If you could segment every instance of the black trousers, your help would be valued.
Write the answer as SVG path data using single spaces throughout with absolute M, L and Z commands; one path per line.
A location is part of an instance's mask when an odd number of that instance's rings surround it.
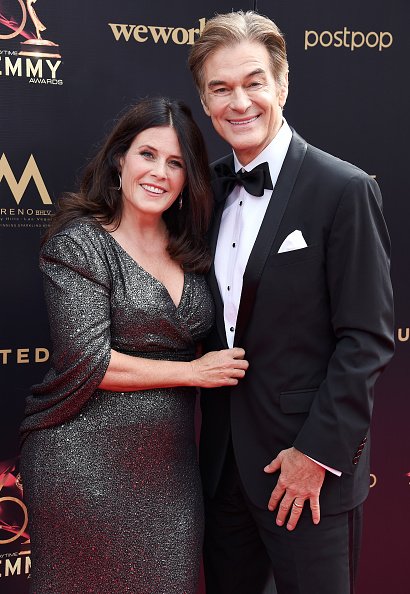
M 296 528 L 290 533 L 285 526 L 279 527 L 275 524 L 276 513 L 254 506 L 244 491 L 231 448 L 227 455 L 222 478 L 215 497 L 211 499 L 205 496 L 205 522 L 204 565 L 207 594 L 289 594 L 353 594 L 361 539 L 362 515 L 362 506 L 341 514 L 322 517 L 319 525 L 314 525 L 311 518 L 309 505 L 306 504 Z

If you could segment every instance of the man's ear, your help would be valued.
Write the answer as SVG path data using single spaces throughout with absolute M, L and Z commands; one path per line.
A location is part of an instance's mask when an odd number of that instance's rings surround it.
M 284 79 L 284 83 L 281 87 L 279 93 L 279 103 L 282 108 L 283 108 L 286 102 L 288 94 L 288 84 L 289 86 L 288 72 L 286 72 L 285 75 Z
M 210 113 L 208 108 L 204 101 L 204 100 L 202 97 L 200 98 L 203 109 L 207 116 L 210 116 Z

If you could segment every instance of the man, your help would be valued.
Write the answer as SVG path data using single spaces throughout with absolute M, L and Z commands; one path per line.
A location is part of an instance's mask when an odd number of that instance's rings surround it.
M 234 154 L 213 163 L 213 183 L 217 204 L 211 243 L 215 256 L 210 282 L 216 304 L 216 325 L 206 348 L 217 349 L 232 345 L 244 347 L 250 368 L 237 387 L 205 391 L 201 400 L 203 419 L 200 454 L 206 506 L 205 563 L 207 594 L 258 594 L 264 592 L 272 569 L 279 594 L 352 594 L 360 539 L 362 505 L 369 488 L 369 430 L 375 381 L 393 354 L 393 310 L 389 266 L 389 239 L 381 211 L 381 195 L 376 182 L 361 170 L 307 144 L 282 118 L 288 91 L 286 48 L 283 36 L 272 21 L 253 12 L 240 11 L 211 18 L 192 50 L 188 60 L 205 110 L 218 133 L 231 145 Z

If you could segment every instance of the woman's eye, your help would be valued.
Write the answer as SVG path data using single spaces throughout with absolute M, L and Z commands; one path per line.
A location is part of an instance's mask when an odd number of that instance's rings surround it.
M 146 158 L 152 158 L 153 156 L 153 154 L 149 151 L 142 151 L 141 150 L 140 155 Z
M 170 161 L 170 163 L 171 167 L 183 168 L 183 164 L 179 161 L 175 160 Z

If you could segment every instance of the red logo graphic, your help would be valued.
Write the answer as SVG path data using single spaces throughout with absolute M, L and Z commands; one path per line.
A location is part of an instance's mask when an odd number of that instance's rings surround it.
M 22 500 L 23 491 L 20 474 L 18 472 L 15 460 L 0 461 L 0 545 L 8 544 L 20 538 L 22 539 L 21 544 L 27 544 L 31 541 L 27 531 L 28 517 L 27 509 Z

